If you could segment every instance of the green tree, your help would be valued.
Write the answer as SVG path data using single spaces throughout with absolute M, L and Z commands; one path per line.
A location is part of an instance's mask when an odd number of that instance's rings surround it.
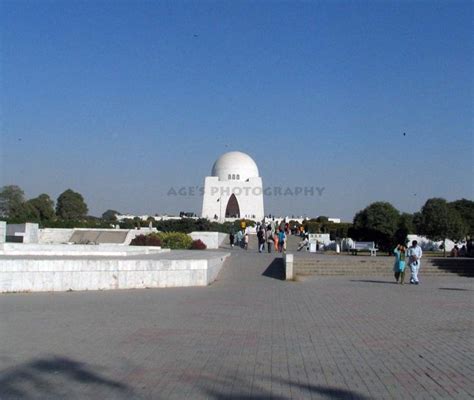
M 49 221 L 54 219 L 55 215 L 54 207 L 54 203 L 52 199 L 46 194 L 42 194 L 37 197 L 27 201 L 27 205 L 31 206 L 40 221 Z
M 359 211 L 354 217 L 353 228 L 351 232 L 357 240 L 361 240 L 374 241 L 381 250 L 390 251 L 394 245 L 395 237 L 394 239 L 395 233 L 398 227 L 400 216 L 398 210 L 389 203 L 387 202 L 374 202 L 363 210 Z
M 142 226 L 145 227 L 145 222 L 141 220 L 142 219 L 138 217 L 134 217 L 133 219 L 134 225 L 136 228 L 141 228 Z
M 60 218 L 66 220 L 79 220 L 85 218 L 88 212 L 88 208 L 81 194 L 69 189 L 60 194 L 57 200 L 56 209 L 56 215 Z
M 322 224 L 318 222 L 314 219 L 309 219 L 311 220 L 306 221 L 303 223 L 305 231 L 309 233 L 323 233 L 322 230 Z
M 118 211 L 109 209 L 102 214 L 102 219 L 108 221 L 112 222 L 117 221 L 117 215 L 121 214 Z
M 446 239 L 459 240 L 463 239 L 466 235 L 467 229 L 458 211 L 449 205 L 445 199 L 439 198 L 432 198 L 427 200 L 421 211 L 421 218 L 420 233 L 427 236 L 430 240 L 443 240 L 444 244 L 444 254 L 446 257 L 446 247 L 445 243 Z
M 395 237 L 397 244 L 406 244 L 408 234 L 412 234 L 416 232 L 416 230 L 413 221 L 413 215 L 408 213 L 402 213 L 400 216 L 397 229 L 395 233 Z
M 123 229 L 134 229 L 136 226 L 133 220 L 134 219 L 126 218 L 128 219 L 121 220 L 119 223 L 120 228 Z
M 24 207 L 25 199 L 23 190 L 19 186 L 15 185 L 6 185 L 8 186 L 3 186 L 0 192 L 0 215 L 2 218 L 11 219 L 17 218 L 24 214 Z
M 413 224 L 413 228 L 414 232 L 412 233 L 421 233 L 422 217 L 421 211 L 413 213 L 413 218 L 412 220 Z
M 352 226 L 352 224 L 346 223 L 340 222 L 342 223 L 329 223 L 328 227 L 327 228 L 328 232 L 330 235 L 331 240 L 337 240 L 348 237 L 348 234 L 349 230 Z
M 323 224 L 327 224 L 329 220 L 328 221 L 328 217 L 324 216 L 319 216 L 316 218 L 316 222 L 322 223 Z
M 474 201 L 469 200 L 465 199 L 460 199 L 462 200 L 457 200 L 447 204 L 458 212 L 465 225 L 467 229 L 467 234 L 472 237 L 474 236 Z

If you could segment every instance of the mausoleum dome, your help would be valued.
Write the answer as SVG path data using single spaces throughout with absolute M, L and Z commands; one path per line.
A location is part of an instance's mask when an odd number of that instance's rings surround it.
M 237 151 L 233 151 L 224 154 L 217 159 L 212 168 L 212 176 L 216 176 L 221 180 L 234 180 L 245 181 L 250 178 L 258 177 L 259 173 L 258 168 L 254 160 L 247 154 Z

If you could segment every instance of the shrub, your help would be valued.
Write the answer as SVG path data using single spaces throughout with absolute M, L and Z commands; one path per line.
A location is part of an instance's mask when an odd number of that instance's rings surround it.
M 203 250 L 207 249 L 207 248 L 206 244 L 199 239 L 195 240 L 194 239 L 191 245 L 190 249 L 197 250 Z
M 135 246 L 162 246 L 162 242 L 158 234 L 154 233 L 147 235 L 139 235 L 134 238 L 131 242 L 130 245 Z
M 162 246 L 163 248 L 178 249 L 189 249 L 192 243 L 192 238 L 188 234 L 181 232 L 160 232 L 157 234 L 161 240 Z

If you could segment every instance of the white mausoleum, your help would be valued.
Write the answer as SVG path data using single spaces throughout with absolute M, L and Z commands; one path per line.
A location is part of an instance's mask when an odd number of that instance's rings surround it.
M 202 217 L 218 221 L 232 220 L 238 218 L 246 218 L 258 221 L 263 219 L 264 215 L 263 194 L 262 180 L 259 176 L 258 168 L 254 160 L 248 155 L 244 153 L 236 151 L 232 151 L 224 154 L 217 159 L 212 168 L 211 176 L 205 177 Z

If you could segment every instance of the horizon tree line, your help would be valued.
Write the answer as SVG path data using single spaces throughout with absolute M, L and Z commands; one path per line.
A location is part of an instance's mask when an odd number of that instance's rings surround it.
M 352 223 L 334 224 L 323 216 L 305 221 L 304 225 L 307 232 L 320 233 L 330 233 L 332 240 L 348 236 L 356 240 L 373 241 L 383 250 L 388 250 L 395 244 L 404 242 L 409 233 L 423 235 L 432 240 L 444 240 L 449 239 L 456 241 L 474 237 L 474 201 L 465 199 L 449 202 L 442 198 L 429 198 L 419 211 L 412 214 L 398 211 L 391 203 L 383 201 L 375 202 L 355 214 Z M 87 215 L 89 210 L 83 196 L 69 188 L 62 192 L 54 203 L 49 195 L 44 193 L 26 201 L 24 192 L 18 185 L 5 185 L 0 190 L 0 217 L 10 223 L 38 222 L 42 227 L 109 227 L 113 224 L 118 224 L 122 228 L 130 228 L 153 225 L 160 230 L 172 231 L 213 230 L 226 231 L 234 228 L 234 224 L 227 223 L 221 224 L 200 219 L 185 219 L 178 221 L 156 221 L 152 218 L 148 221 L 142 221 L 137 218 L 118 223 L 116 217 L 120 212 L 110 209 L 105 211 L 100 218 Z

